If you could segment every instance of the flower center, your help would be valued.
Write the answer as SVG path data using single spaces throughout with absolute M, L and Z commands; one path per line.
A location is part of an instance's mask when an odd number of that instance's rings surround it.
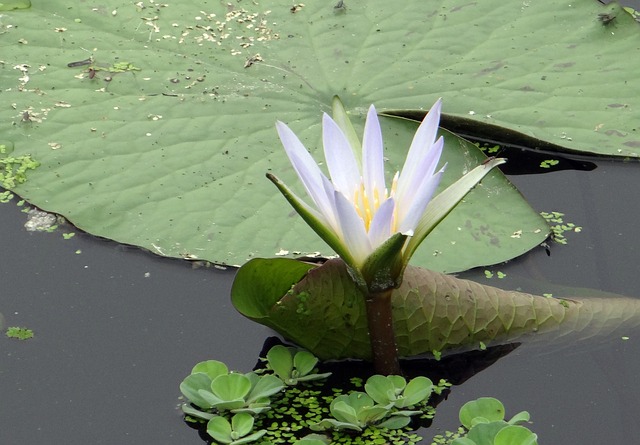
M 396 189 L 398 174 L 397 172 L 393 179 L 392 185 L 390 194 L 385 187 L 384 189 L 383 196 L 380 196 L 379 189 L 375 187 L 373 190 L 366 190 L 364 182 L 361 177 L 359 185 L 355 188 L 352 201 L 357 213 L 363 221 L 365 226 L 365 230 L 368 232 L 373 218 L 381 203 L 383 202 L 391 196 L 394 196 Z M 396 222 L 396 215 L 397 211 L 395 208 L 394 211 L 391 226 L 391 232 L 395 234 Z

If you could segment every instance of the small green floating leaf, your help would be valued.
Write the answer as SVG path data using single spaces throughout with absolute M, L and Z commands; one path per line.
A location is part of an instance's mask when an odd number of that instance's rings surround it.
M 510 425 L 501 429 L 495 436 L 493 445 L 537 445 L 537 435 L 529 430 L 528 428 L 518 425 Z
M 464 404 L 462 408 L 460 409 L 459 418 L 462 425 L 469 429 L 476 424 L 482 422 L 492 422 L 502 420 L 504 420 L 505 412 L 504 405 L 497 399 L 489 397 L 483 397 L 476 400 L 470 401 Z
M 203 373 L 208 376 L 209 379 L 212 380 L 221 375 L 225 375 L 229 373 L 228 367 L 222 362 L 215 360 L 209 360 L 200 362 L 194 366 L 191 373 L 193 374 L 198 373 Z
M 558 164 L 559 164 L 559 161 L 557 160 L 545 160 L 540 163 L 540 167 L 543 168 L 549 168 Z
M 21 340 L 25 340 L 30 339 L 34 337 L 34 333 L 32 330 L 25 327 L 8 327 L 6 333 L 6 337 L 13 338 Z

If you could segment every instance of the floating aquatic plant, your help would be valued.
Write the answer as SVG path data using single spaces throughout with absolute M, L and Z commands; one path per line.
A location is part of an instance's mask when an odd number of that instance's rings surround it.
M 425 377 L 416 377 L 408 382 L 400 376 L 385 377 L 378 375 L 369 378 L 364 385 L 353 381 L 344 388 L 340 386 L 336 388 L 323 385 L 318 378 L 311 380 L 299 380 L 295 386 L 280 384 L 280 390 L 272 394 L 271 388 L 265 392 L 269 394 L 269 409 L 246 409 L 241 406 L 255 391 L 265 394 L 264 387 L 259 392 L 257 383 L 249 389 L 244 378 L 248 376 L 252 379 L 257 377 L 256 373 L 245 374 L 230 372 L 224 362 L 209 360 L 197 364 L 179 387 L 189 403 L 183 405 L 183 411 L 187 416 L 187 420 L 201 423 L 216 443 L 236 445 L 253 442 L 273 444 L 323 445 L 331 442 L 348 444 L 388 442 L 408 445 L 417 443 L 421 438 L 403 427 L 409 423 L 411 415 L 431 419 L 435 412 L 433 407 L 427 405 L 427 400 L 432 392 L 438 393 L 449 385 L 442 381 L 437 386 Z M 303 352 L 301 361 L 307 363 L 298 370 L 313 370 L 305 376 L 320 375 L 326 376 L 331 373 L 317 373 L 318 359 L 308 352 L 279 345 L 272 348 L 266 355 L 272 360 L 263 360 L 267 365 L 260 378 L 269 377 L 278 380 L 268 364 L 288 355 L 292 363 L 299 352 Z M 310 434 L 315 429 L 325 434 Z M 212 393 L 220 402 L 214 402 Z M 367 392 L 358 391 L 363 387 Z
M 33 338 L 34 334 L 32 330 L 25 327 L 17 327 L 8 327 L 6 331 L 6 337 L 13 338 L 21 340 L 25 340 Z M 0 313 L 0 327 L 2 327 L 2 317 Z
M 224 416 L 215 416 L 208 421 L 207 426 L 207 433 L 219 443 L 233 445 L 239 445 L 257 441 L 266 433 L 266 430 L 260 430 L 250 434 L 253 429 L 254 423 L 254 419 L 251 414 L 244 412 L 236 413 L 232 418 L 230 423 Z
M 530 417 L 528 412 L 524 411 L 518 413 L 508 421 L 504 421 L 505 411 L 503 404 L 497 398 L 483 397 L 464 404 L 460 411 L 459 417 L 462 425 L 469 430 L 466 436 L 452 440 L 451 445 L 537 445 L 537 435 L 525 427 L 517 424 L 529 421 Z
M 299 382 L 324 379 L 330 376 L 332 373 L 322 373 L 318 374 L 316 366 L 319 359 L 307 351 L 281 345 L 276 345 L 269 350 L 266 356 L 267 371 L 270 370 L 287 385 L 295 385 Z
M 408 410 L 402 409 L 413 407 L 427 400 L 432 392 L 434 387 L 430 379 L 423 377 L 417 377 L 411 380 L 408 384 L 403 377 L 395 375 L 387 376 L 375 375 L 370 377 L 364 385 L 366 393 L 358 391 L 336 397 L 330 405 L 330 412 L 334 418 L 325 419 L 310 426 L 313 430 L 338 429 L 345 429 L 357 431 L 361 431 L 368 426 L 375 425 L 382 428 L 396 429 L 404 427 L 409 423 L 411 416 L 422 414 L 422 410 Z
M 186 404 L 183 405 L 183 410 L 186 414 L 207 420 L 211 419 L 217 412 L 229 411 L 233 413 L 248 412 L 255 414 L 268 410 L 270 406 L 270 397 L 280 391 L 285 386 L 279 378 L 269 374 L 261 376 L 253 372 L 244 374 L 229 372 L 225 364 L 214 360 L 198 363 L 180 385 L 181 392 L 195 408 Z
M 396 375 L 388 376 L 374 375 L 369 378 L 365 385 L 365 389 L 368 395 L 374 399 L 377 403 L 390 408 L 393 407 L 402 409 L 414 406 L 428 398 L 434 389 L 434 385 L 430 379 L 422 376 L 416 377 L 407 383 L 404 377 Z

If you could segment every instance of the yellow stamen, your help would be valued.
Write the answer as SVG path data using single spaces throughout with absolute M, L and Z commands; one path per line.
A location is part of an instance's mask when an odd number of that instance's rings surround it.
M 381 203 L 385 201 L 389 196 L 393 196 L 396 190 L 398 174 L 396 174 L 393 179 L 390 195 L 385 188 L 382 198 L 377 188 L 374 188 L 373 193 L 373 202 L 370 201 L 365 189 L 364 183 L 361 178 L 360 184 L 355 188 L 352 202 L 359 217 L 364 221 L 365 229 L 368 233 L 373 216 L 378 209 Z M 396 221 L 396 213 L 394 210 L 394 215 L 392 223 L 392 231 L 395 231 Z

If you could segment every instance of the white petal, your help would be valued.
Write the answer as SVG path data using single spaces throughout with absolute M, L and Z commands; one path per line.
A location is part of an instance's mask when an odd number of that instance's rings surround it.
M 339 217 L 335 201 L 335 197 L 336 191 L 332 183 L 325 177 L 323 177 L 323 185 L 324 193 L 327 199 L 327 206 L 320 211 L 329 224 L 333 232 L 342 239 L 342 229 L 339 223 Z
M 398 181 L 397 190 L 402 196 L 411 190 L 410 184 L 415 176 L 424 174 L 419 169 L 423 159 L 430 155 L 438 129 L 441 105 L 441 99 L 439 99 L 431 108 L 416 132 L 413 139 Z M 439 158 L 439 154 L 436 158 L 430 156 L 430 160 L 437 164 Z M 435 164 L 431 173 L 432 174 L 435 169 Z
M 422 159 L 416 159 L 412 173 L 406 174 L 404 170 L 399 176 L 396 191 L 396 198 L 401 204 L 415 199 L 415 192 L 424 182 L 429 180 L 433 175 L 439 161 L 443 149 L 444 141 L 442 137 L 440 137 Z
M 431 199 L 440 181 L 444 168 L 444 166 L 440 171 L 422 183 L 420 187 L 416 190 L 414 199 L 406 206 L 398 210 L 398 232 L 405 234 L 413 233 L 421 219 L 427 206 Z
M 364 223 L 357 213 L 352 203 L 343 195 L 339 192 L 335 192 L 335 199 L 336 207 L 338 214 L 338 219 L 341 229 L 344 243 L 345 243 L 358 265 L 362 265 L 372 251 L 371 245 L 365 229 Z
M 373 251 L 392 236 L 391 229 L 394 215 L 395 203 L 394 198 L 389 198 L 380 205 L 371 222 L 368 235 Z
M 291 162 L 293 167 L 303 184 L 308 194 L 312 199 L 320 212 L 324 214 L 331 211 L 331 207 L 326 195 L 323 182 L 326 177 L 321 171 L 318 166 L 304 146 L 290 128 L 283 123 L 278 121 L 276 124 L 277 130 L 286 152 Z
M 323 116 L 323 143 L 325 156 L 330 176 L 336 190 L 340 191 L 347 197 L 352 198 L 355 188 L 359 185 L 361 178 L 361 174 L 352 148 L 344 134 L 337 124 L 325 113 Z
M 384 199 L 385 193 L 384 161 L 383 144 L 382 135 L 378 118 L 376 112 L 375 108 L 372 104 L 368 111 L 363 138 L 363 153 L 362 157 L 363 169 L 363 180 L 370 207 L 375 208 L 374 200 L 376 199 L 376 194 L 379 200 Z

